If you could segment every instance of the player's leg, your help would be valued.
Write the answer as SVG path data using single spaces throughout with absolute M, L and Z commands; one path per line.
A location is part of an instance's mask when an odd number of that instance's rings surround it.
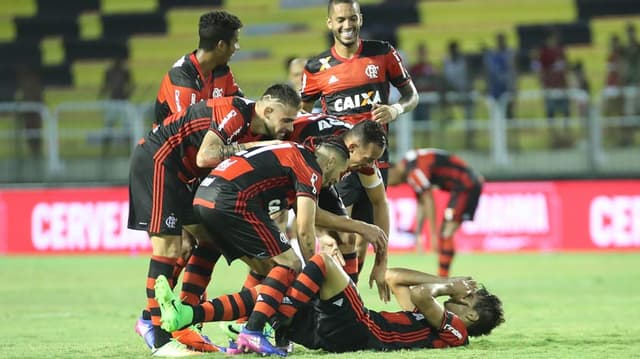
M 211 236 L 202 225 L 197 224 L 187 226 L 187 231 L 192 234 L 198 239 L 198 243 L 194 249 L 185 269 L 180 297 L 184 302 L 193 305 L 198 304 L 203 296 L 210 282 L 212 273 L 215 266 L 221 255 L 219 249 L 215 246 L 213 238 Z

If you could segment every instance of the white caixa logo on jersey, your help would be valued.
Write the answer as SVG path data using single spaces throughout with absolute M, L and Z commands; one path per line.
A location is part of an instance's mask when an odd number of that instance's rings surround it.
M 165 220 L 165 223 L 168 229 L 175 229 L 177 224 L 178 220 L 174 215 L 172 212 Z
M 380 94 L 378 90 L 361 93 L 336 99 L 333 105 L 336 112 L 340 112 L 347 111 L 351 109 L 362 107 L 375 104 L 382 102 Z
M 373 79 L 374 79 L 378 78 L 379 74 L 379 66 L 371 64 L 369 64 L 365 69 L 365 74 L 368 78 Z

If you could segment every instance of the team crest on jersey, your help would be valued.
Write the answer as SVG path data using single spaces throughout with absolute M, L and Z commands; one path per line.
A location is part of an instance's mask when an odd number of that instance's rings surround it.
M 378 78 L 379 74 L 379 66 L 373 64 L 369 64 L 365 69 L 365 73 L 367 77 L 371 79 L 375 79 Z
M 217 98 L 222 97 L 224 96 L 223 89 L 221 88 L 214 88 L 212 92 L 212 98 Z
M 376 104 L 381 102 L 381 99 L 379 91 L 374 91 L 365 92 L 351 96 L 347 96 L 343 98 L 338 98 L 334 103 L 334 108 L 336 112 L 341 112 L 360 107 Z
M 329 62 L 331 58 L 331 56 L 327 56 L 327 57 L 318 59 L 321 65 L 320 70 L 321 71 L 323 71 L 327 69 L 331 68 L 331 66 Z
M 174 229 L 175 229 L 177 224 L 178 220 L 172 212 L 165 220 L 165 225 L 166 223 L 167 228 Z

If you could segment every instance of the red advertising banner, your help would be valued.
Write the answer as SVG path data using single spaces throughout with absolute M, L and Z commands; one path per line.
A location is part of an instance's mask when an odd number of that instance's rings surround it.
M 493 182 L 485 184 L 474 220 L 464 223 L 455 235 L 457 251 L 518 251 L 599 250 L 640 250 L 640 180 L 603 180 L 596 181 Z M 128 202 L 127 187 L 103 187 L 97 188 L 0 190 L 0 254 L 101 253 L 132 253 L 151 250 L 146 232 L 127 230 Z M 414 235 L 416 203 L 415 196 L 409 186 L 402 185 L 388 188 L 391 213 L 392 232 L 390 236 L 390 249 L 395 250 L 413 250 L 415 245 Z M 439 221 L 448 201 L 448 193 L 435 191 Z M 425 236 L 429 229 L 425 226 Z
M 569 250 L 640 250 L 640 180 L 602 180 L 596 181 L 493 182 L 485 184 L 473 222 L 464 222 L 455 235 L 456 251 L 512 251 L 525 250 L 546 251 Z M 413 250 L 415 245 L 414 238 L 416 202 L 415 195 L 407 184 L 388 188 L 391 212 L 392 232 L 389 247 L 396 249 Z M 447 192 L 434 191 L 439 224 L 449 197 Z M 423 235 L 427 235 L 429 227 L 425 226 Z
M 150 243 L 146 232 L 127 230 L 128 206 L 128 192 L 126 187 L 105 188 L 33 189 L 0 190 L 0 253 L 86 253 L 133 252 L 150 250 Z

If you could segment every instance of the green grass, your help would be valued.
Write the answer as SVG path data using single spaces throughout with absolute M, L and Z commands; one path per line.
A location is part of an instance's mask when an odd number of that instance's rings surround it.
M 490 336 L 473 339 L 468 347 L 449 350 L 404 351 L 392 354 L 367 352 L 356 354 L 361 358 L 440 358 L 625 358 L 638 357 L 640 328 L 636 323 L 640 310 L 637 301 L 640 296 L 640 268 L 637 264 L 640 259 L 640 253 L 596 253 L 590 254 L 479 254 L 459 255 L 454 263 L 453 275 L 471 274 L 503 299 L 507 321 Z M 133 325 L 144 303 L 144 286 L 148 260 L 145 256 L 55 257 L 4 257 L 0 262 L 0 272 L 3 276 L 0 336 L 0 350 L 3 358 L 29 358 L 52 357 L 77 358 L 147 358 L 149 352 L 133 330 Z M 244 265 L 236 264 L 230 268 L 221 263 L 217 266 L 208 295 L 213 296 L 234 291 L 240 286 L 246 272 Z M 409 254 L 391 256 L 391 266 L 402 266 L 424 270 L 435 270 L 435 257 Z M 365 276 L 360 286 L 361 294 L 369 307 L 384 310 L 398 310 L 395 302 L 385 305 L 379 302 L 373 291 L 368 289 Z M 309 351 L 298 346 L 293 357 L 306 358 L 353 358 L 354 354 L 332 355 Z M 224 337 L 217 329 L 217 323 L 205 325 L 205 331 L 217 342 L 224 343 Z M 210 357 L 224 357 L 212 353 Z

